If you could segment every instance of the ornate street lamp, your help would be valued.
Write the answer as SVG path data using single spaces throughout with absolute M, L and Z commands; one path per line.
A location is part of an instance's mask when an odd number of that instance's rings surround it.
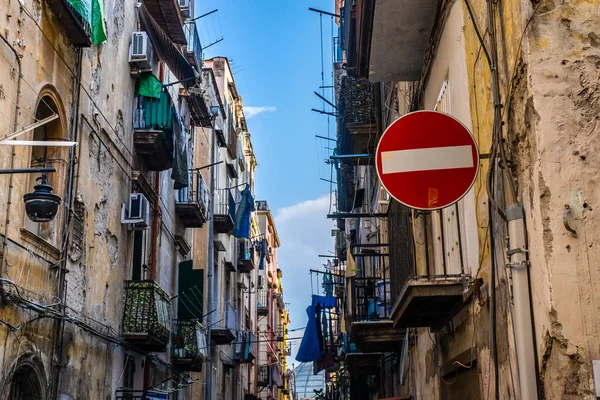
M 55 217 L 58 211 L 58 208 L 62 200 L 60 196 L 53 194 L 53 187 L 47 183 L 46 174 L 42 174 L 36 181 L 41 181 L 41 183 L 34 186 L 34 192 L 25 194 L 23 197 L 25 205 L 25 209 L 29 219 L 34 222 L 49 222 Z
M 56 172 L 56 168 L 24 168 L 22 169 L 0 169 L 0 174 L 42 173 L 41 177 L 36 180 L 41 180 L 41 183 L 34 186 L 34 192 L 23 195 L 27 215 L 30 220 L 34 222 L 49 222 L 55 217 L 62 200 L 60 196 L 53 194 L 53 187 L 47 183 L 46 176 L 46 172 Z

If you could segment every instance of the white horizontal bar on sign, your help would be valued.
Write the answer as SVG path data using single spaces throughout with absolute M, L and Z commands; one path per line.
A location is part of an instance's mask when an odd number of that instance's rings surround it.
M 381 153 L 382 165 L 382 174 L 422 171 L 450 169 L 469 168 L 473 167 L 472 150 L 472 146 L 468 145 L 463 146 L 441 147 L 391 151 Z
M 48 147 L 52 146 L 59 147 L 69 147 L 76 146 L 78 142 L 66 141 L 36 141 L 14 140 L 9 140 L 5 141 L 0 141 L 0 145 L 14 145 L 29 146 Z

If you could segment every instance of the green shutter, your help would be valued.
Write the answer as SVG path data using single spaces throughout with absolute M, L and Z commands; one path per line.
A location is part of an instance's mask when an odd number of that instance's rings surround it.
M 198 319 L 201 323 L 204 312 L 203 306 L 204 286 L 204 269 L 193 269 L 193 262 L 189 260 L 179 263 L 178 284 L 179 288 L 178 295 L 178 319 L 183 320 Z
M 133 267 L 132 280 L 142 280 L 142 269 L 143 259 L 142 254 L 144 238 L 143 231 L 134 231 L 133 256 Z

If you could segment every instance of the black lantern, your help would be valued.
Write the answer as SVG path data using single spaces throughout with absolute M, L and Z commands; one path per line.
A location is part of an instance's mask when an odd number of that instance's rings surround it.
M 34 222 L 49 222 L 55 217 L 62 199 L 57 195 L 52 193 L 53 187 L 46 183 L 46 174 L 42 174 L 42 176 L 36 180 L 41 180 L 41 183 L 34 186 L 34 192 L 23 195 L 27 215 L 30 220 Z

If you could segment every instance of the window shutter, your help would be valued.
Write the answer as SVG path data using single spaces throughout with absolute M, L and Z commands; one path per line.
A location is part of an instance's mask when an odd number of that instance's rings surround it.
M 204 284 L 204 269 L 193 269 L 193 262 L 189 260 L 179 263 L 178 286 L 179 286 L 178 297 L 178 319 L 183 320 L 198 319 L 201 323 L 204 312 L 203 306 Z

